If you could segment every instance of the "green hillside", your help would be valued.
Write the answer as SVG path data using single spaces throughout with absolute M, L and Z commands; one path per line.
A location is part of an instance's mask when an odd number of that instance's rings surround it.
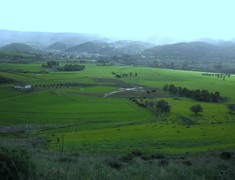
M 234 56 L 235 58 L 235 45 L 231 43 L 229 46 L 222 46 L 214 45 L 203 42 L 192 42 L 188 43 L 178 43 L 169 45 L 157 46 L 149 49 L 144 52 L 145 55 L 151 55 L 163 60 L 165 59 L 168 60 L 184 60 L 191 61 L 189 60 L 198 61 L 212 61 L 210 60 L 218 61 L 218 57 L 220 60 L 231 61 L 235 61 Z
M 47 49 L 52 50 L 64 50 L 68 48 L 68 47 L 65 43 L 61 42 L 56 42 L 47 47 Z
M 34 54 L 24 53 L 13 52 L 7 51 L 0 51 L 0 62 L 10 62 L 8 61 L 15 62 L 21 61 L 24 60 L 22 61 L 27 60 L 31 60 L 39 58 L 38 56 Z
M 28 45 L 27 45 L 23 43 L 13 43 L 9 44 L 0 48 L 0 51 L 4 51 L 17 52 L 21 53 L 21 52 L 25 53 L 26 52 L 33 52 L 34 50 L 33 48 Z

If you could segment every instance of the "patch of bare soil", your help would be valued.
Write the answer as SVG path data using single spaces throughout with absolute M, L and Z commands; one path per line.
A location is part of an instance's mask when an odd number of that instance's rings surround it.
M 18 133 L 32 130 L 43 129 L 48 128 L 48 126 L 32 125 L 12 125 L 10 126 L 0 126 L 0 133 Z
M 146 89 L 147 88 L 138 87 L 137 89 L 133 88 L 120 88 L 120 90 L 119 90 L 104 94 L 104 97 L 108 97 L 125 98 L 133 98 L 131 97 L 140 98 L 162 98 L 169 97 L 169 95 L 163 91 L 161 90 L 154 90 L 154 91 Z
M 100 85 L 110 86 L 115 87 L 121 87 L 125 88 L 130 87 L 130 84 L 124 82 L 120 80 L 115 79 L 103 78 L 94 78 L 93 81 Z

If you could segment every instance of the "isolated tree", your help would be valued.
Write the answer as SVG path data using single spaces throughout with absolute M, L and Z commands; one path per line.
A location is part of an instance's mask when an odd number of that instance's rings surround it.
M 194 105 L 190 107 L 190 110 L 195 113 L 196 116 L 198 114 L 196 113 L 203 112 L 203 109 L 201 105 L 199 104 L 195 105 Z
M 170 108 L 171 108 L 169 104 L 168 106 L 168 102 L 163 100 L 159 100 L 161 101 L 157 102 L 156 108 L 160 109 L 161 112 L 168 113 L 170 112 Z
M 231 113 L 234 112 L 235 112 L 235 104 L 228 104 L 227 107 L 230 113 L 231 111 Z

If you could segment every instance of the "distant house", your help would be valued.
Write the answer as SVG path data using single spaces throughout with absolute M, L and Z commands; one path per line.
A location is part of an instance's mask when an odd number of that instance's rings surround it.
M 29 84 L 22 83 L 18 83 L 13 86 L 17 89 L 30 89 L 31 87 L 31 85 Z

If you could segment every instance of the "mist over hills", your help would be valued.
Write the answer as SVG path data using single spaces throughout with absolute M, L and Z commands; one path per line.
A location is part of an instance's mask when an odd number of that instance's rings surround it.
M 80 58 L 92 57 L 94 59 L 112 62 L 112 64 L 142 65 L 146 66 L 183 69 L 192 70 L 214 70 L 218 71 L 227 70 L 233 68 L 235 73 L 235 44 L 233 40 L 227 41 L 204 38 L 199 41 L 187 42 L 179 42 L 168 44 L 160 44 L 164 42 L 158 42 L 152 43 L 140 41 L 126 40 L 116 40 L 110 39 L 96 35 L 89 34 L 67 33 L 51 33 L 6 31 L 0 30 L 0 51 L 4 51 L 21 52 L 41 54 L 51 53 L 55 53 L 58 58 L 61 54 L 61 57 L 70 56 Z
M 152 37 L 140 38 L 139 40 L 135 39 L 135 40 L 128 39 L 122 40 L 124 39 L 114 39 L 95 34 L 75 33 L 64 33 L 42 32 L 28 32 L 20 31 L 4 30 L 0 30 L 0 46 L 3 46 L 12 43 L 24 43 L 31 46 L 35 46 L 37 48 L 45 48 L 51 45 L 56 42 L 63 43 L 70 47 L 81 44 L 87 42 L 97 41 L 106 42 L 113 43 L 111 42 L 125 43 L 133 41 L 136 42 L 148 43 L 149 44 L 158 45 L 173 44 L 181 42 L 190 42 L 187 40 L 181 40 L 173 38 L 165 37 Z M 219 40 L 215 39 L 214 39 L 205 38 L 197 40 L 197 39 L 191 41 L 199 41 L 206 42 L 212 44 L 218 45 L 226 43 L 235 43 L 235 38 L 230 40 L 230 41 Z
M 95 41 L 91 41 L 93 42 L 88 42 L 74 46 L 65 50 L 65 52 L 74 53 L 80 53 L 93 54 L 97 54 L 109 56 L 113 56 L 125 54 L 133 55 L 135 54 L 139 54 L 146 49 L 154 46 L 154 45 L 147 43 L 135 41 L 121 41 L 111 42 Z
M 217 40 L 206 38 L 199 40 L 201 41 L 187 42 L 177 42 L 169 44 L 164 44 L 164 42 L 158 42 L 152 43 L 140 41 L 126 40 L 115 40 L 102 37 L 98 35 L 90 34 L 68 33 L 57 33 L 35 32 L 26 32 L 16 31 L 0 30 L 0 46 L 2 51 L 31 52 L 37 49 L 69 53 L 73 53 L 78 54 L 82 53 L 89 54 L 97 54 L 107 56 L 111 56 L 123 54 L 133 55 L 137 54 L 141 54 L 149 56 L 154 56 L 161 59 L 186 59 L 190 60 L 195 59 L 220 57 L 233 58 L 235 50 L 234 51 L 235 44 L 233 41 L 229 41 Z M 165 42 L 171 42 L 167 38 Z
M 215 45 L 204 42 L 203 42 L 197 41 L 199 42 L 195 42 L 183 43 L 185 42 L 173 44 L 160 46 L 156 46 L 152 48 L 148 49 L 143 52 L 146 55 L 150 55 L 160 59 L 177 60 L 183 59 L 188 60 L 219 59 L 217 58 L 226 59 L 224 58 L 230 59 L 235 58 L 235 44 L 231 43 L 226 44 L 222 45 Z
M 58 50 L 59 51 L 64 50 L 68 48 L 68 45 L 66 43 L 60 42 L 56 42 L 54 43 L 53 43 L 46 48 L 49 50 Z
M 18 31 L 0 30 L 0 46 L 3 46 L 8 44 L 17 42 L 18 43 L 24 43 L 32 46 L 36 46 L 38 48 L 42 47 L 46 47 L 56 42 L 65 42 L 68 44 L 76 45 L 77 44 L 95 40 L 102 38 L 100 36 L 92 34 L 70 33 L 61 33 L 41 32 L 28 32 Z

